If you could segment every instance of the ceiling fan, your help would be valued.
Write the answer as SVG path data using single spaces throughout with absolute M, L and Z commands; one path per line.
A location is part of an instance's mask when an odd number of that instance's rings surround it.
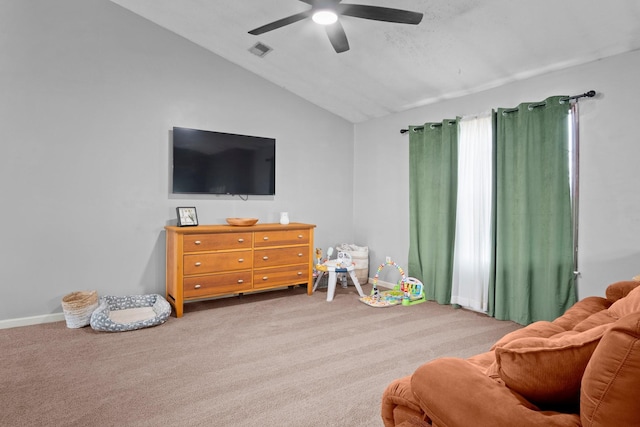
M 337 16 L 348 16 L 372 20 L 415 25 L 419 24 L 423 17 L 422 13 L 376 6 L 351 4 L 342 4 L 340 0 L 298 0 L 310 5 L 311 9 L 275 21 L 250 31 L 249 34 L 258 35 L 274 30 L 310 17 L 316 22 L 325 26 L 328 37 L 335 51 L 339 53 L 349 50 L 349 44 L 344 30 Z

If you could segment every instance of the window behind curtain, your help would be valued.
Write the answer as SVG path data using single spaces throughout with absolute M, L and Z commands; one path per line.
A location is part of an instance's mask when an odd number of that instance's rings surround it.
M 486 312 L 488 308 L 488 295 L 493 245 L 492 241 L 493 169 L 493 121 L 491 111 L 477 116 L 465 117 L 460 120 L 458 126 L 458 186 L 456 224 L 451 302 L 473 310 Z

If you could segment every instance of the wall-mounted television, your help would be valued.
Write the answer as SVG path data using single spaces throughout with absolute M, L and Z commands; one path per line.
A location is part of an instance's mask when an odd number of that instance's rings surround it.
M 218 194 L 241 195 L 275 195 L 275 139 L 178 127 L 173 127 L 173 146 L 172 193 L 177 194 Z

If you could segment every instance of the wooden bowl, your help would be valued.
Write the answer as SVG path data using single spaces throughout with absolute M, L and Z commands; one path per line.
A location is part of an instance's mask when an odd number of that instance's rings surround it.
M 226 218 L 226 220 L 229 225 L 236 226 L 251 226 L 257 223 L 258 222 L 258 218 Z

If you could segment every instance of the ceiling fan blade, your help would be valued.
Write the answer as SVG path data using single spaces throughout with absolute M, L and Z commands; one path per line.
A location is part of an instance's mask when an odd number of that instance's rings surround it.
M 390 8 L 374 6 L 349 4 L 339 4 L 337 7 L 339 14 L 349 16 L 366 19 L 381 21 L 416 25 L 420 23 L 423 17 L 422 13 Z
M 306 11 L 300 13 L 289 16 L 275 21 L 250 31 L 249 30 L 249 34 L 255 35 L 259 35 L 282 27 L 299 21 L 304 19 L 310 16 L 310 11 Z
M 330 41 L 336 53 L 341 53 L 349 50 L 349 44 L 344 29 L 339 20 L 333 24 L 326 26 L 326 31 Z

